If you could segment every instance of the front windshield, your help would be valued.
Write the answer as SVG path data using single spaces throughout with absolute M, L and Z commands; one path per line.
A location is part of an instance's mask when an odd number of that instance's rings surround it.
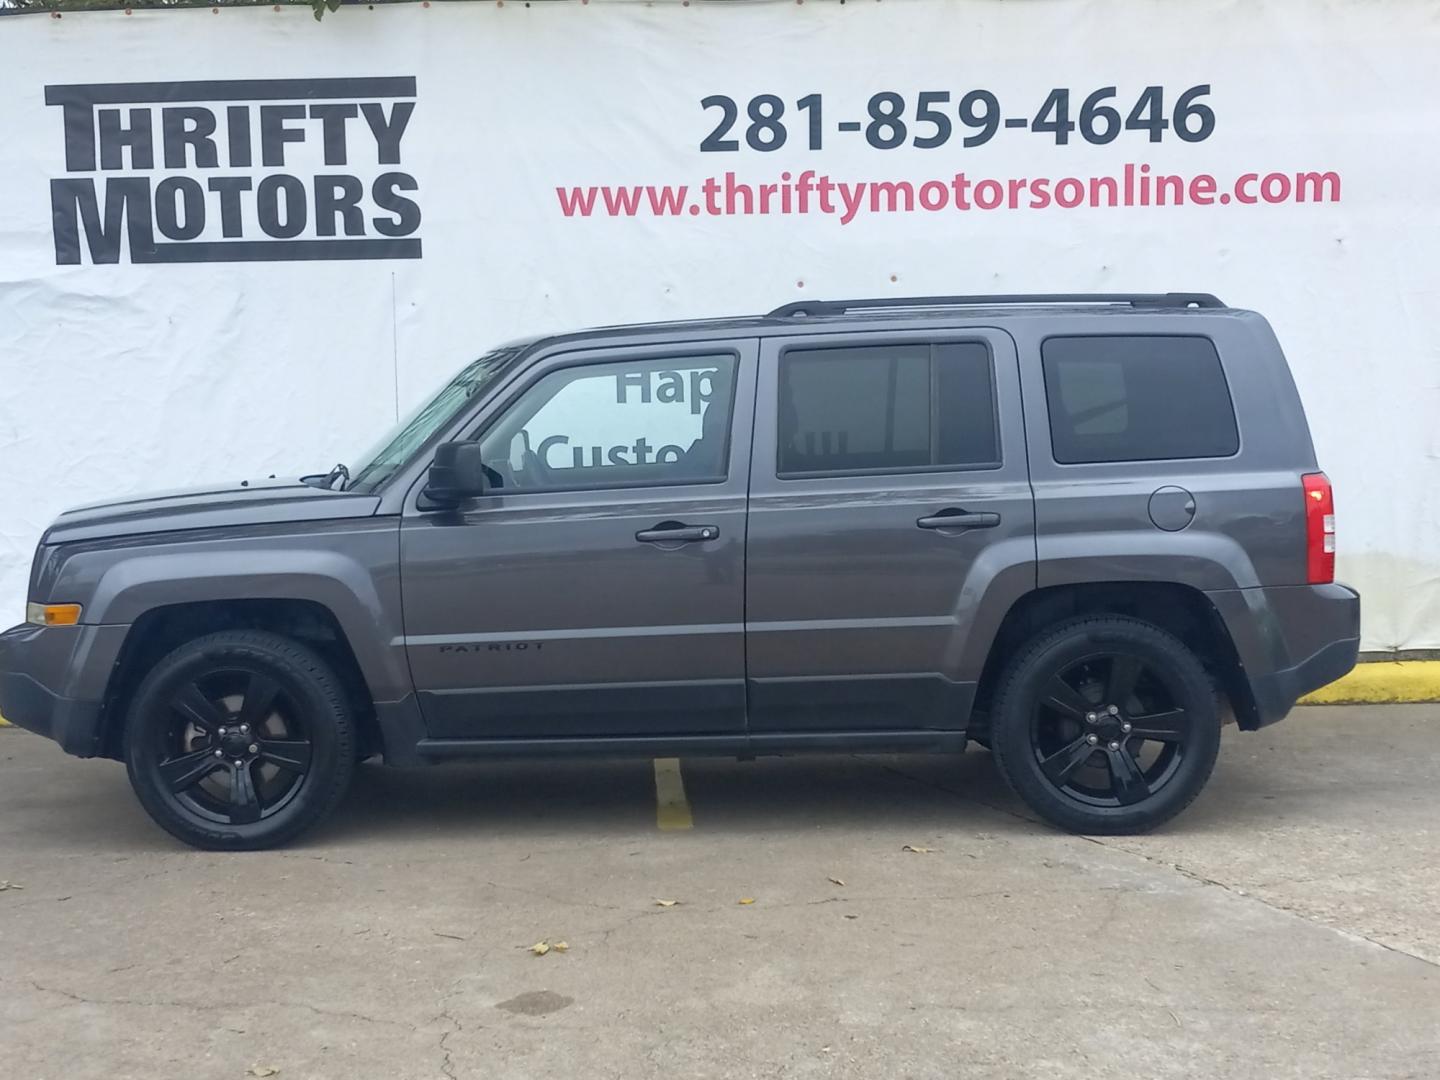
M 501 349 L 484 355 L 464 368 L 432 397 L 400 422 L 360 459 L 352 481 L 345 486 L 347 490 L 372 491 L 389 479 L 424 444 L 437 432 L 450 423 L 469 400 L 491 383 L 498 374 L 517 353 L 516 349 Z

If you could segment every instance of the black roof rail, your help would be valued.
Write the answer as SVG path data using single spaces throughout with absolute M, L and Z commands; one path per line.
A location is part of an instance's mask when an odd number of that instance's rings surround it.
M 1139 308 L 1225 308 L 1225 304 L 1211 293 L 1095 293 L 1007 294 L 912 297 L 893 297 L 831 301 L 818 300 L 793 302 L 769 311 L 765 317 L 779 319 L 843 314 L 850 311 L 870 309 L 1074 303 L 1128 305 Z

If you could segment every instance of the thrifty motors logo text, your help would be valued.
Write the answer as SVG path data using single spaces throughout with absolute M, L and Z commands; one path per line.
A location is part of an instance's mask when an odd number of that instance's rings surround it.
M 46 86 L 45 102 L 62 110 L 66 176 L 50 180 L 56 264 L 96 263 L 179 263 L 420 258 L 420 213 L 415 176 L 401 169 L 403 140 L 415 107 L 416 81 L 413 77 L 232 80 Z

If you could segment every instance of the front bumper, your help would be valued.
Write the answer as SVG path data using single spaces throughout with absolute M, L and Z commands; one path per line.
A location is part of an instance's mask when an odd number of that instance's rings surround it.
M 98 756 L 102 751 L 102 717 L 105 691 L 128 626 L 100 626 L 42 627 L 25 624 L 0 634 L 0 714 L 13 724 L 56 741 L 68 753 L 83 757 Z
M 1284 718 L 1302 696 L 1342 677 L 1356 665 L 1360 641 L 1360 596 L 1345 585 L 1329 585 L 1268 587 L 1208 592 L 1235 647 L 1250 700 L 1236 703 L 1242 728 L 1263 727 Z

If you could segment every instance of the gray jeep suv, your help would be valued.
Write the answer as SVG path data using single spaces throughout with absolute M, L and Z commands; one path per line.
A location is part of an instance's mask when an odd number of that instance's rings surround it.
M 77 755 L 122 759 L 144 808 L 168 831 L 197 847 L 254 848 L 287 842 L 336 806 L 363 756 L 403 765 L 511 755 L 958 751 L 977 741 L 1035 813 L 1064 829 L 1103 834 L 1147 829 L 1183 810 L 1211 775 L 1227 715 L 1248 731 L 1281 719 L 1301 695 L 1346 673 L 1357 659 L 1359 599 L 1333 580 L 1334 522 L 1329 483 L 1317 466 L 1300 399 L 1267 321 L 1202 294 L 913 298 L 791 304 L 759 317 L 617 327 L 513 342 L 473 361 L 351 471 L 127 499 L 65 512 L 42 537 L 30 577 L 28 623 L 0 635 L 0 713 Z

